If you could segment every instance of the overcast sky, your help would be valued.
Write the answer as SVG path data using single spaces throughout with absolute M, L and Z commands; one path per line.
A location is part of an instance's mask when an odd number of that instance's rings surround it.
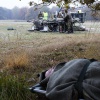
M 29 6 L 29 4 L 27 4 L 31 1 L 34 1 L 32 0 L 20 0 L 22 1 L 18 0 L 0 0 L 0 7 L 5 7 L 11 9 L 16 6 L 20 8 L 23 7 L 27 6 L 28 8 Z M 37 2 L 42 1 L 40 0 L 33 0 Z

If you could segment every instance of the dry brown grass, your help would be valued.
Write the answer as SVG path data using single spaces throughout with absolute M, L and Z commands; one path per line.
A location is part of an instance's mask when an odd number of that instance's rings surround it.
M 11 69 L 11 68 L 16 69 L 26 68 L 30 66 L 35 70 L 35 73 L 42 71 L 40 70 L 44 70 L 47 68 L 55 65 L 60 62 L 64 61 L 68 61 L 72 59 L 79 58 L 95 58 L 99 60 L 100 59 L 99 55 L 100 47 L 99 45 L 100 41 L 100 35 L 98 34 L 89 34 L 91 35 L 85 34 L 52 34 L 40 33 L 42 34 L 34 33 L 28 35 L 32 35 L 34 36 L 31 40 L 30 38 L 26 40 L 20 40 L 16 43 L 18 43 L 18 45 L 15 45 L 15 42 L 17 41 L 11 42 L 8 43 L 6 49 L 4 53 L 1 53 L 3 56 L 4 67 Z M 14 44 L 14 48 L 12 47 Z M 2 48 L 2 45 L 1 46 Z
M 51 33 L 47 33 L 35 32 L 29 33 L 25 30 L 26 25 L 25 24 L 24 28 L 18 26 L 16 22 L 16 32 L 12 31 L 9 32 L 9 38 L 8 36 L 8 32 L 6 33 L 7 30 L 4 31 L 4 34 L 0 33 L 2 37 L 0 37 L 0 69 L 5 69 L 6 73 L 12 76 L 12 73 L 15 77 L 17 74 L 18 79 L 19 79 L 24 76 L 24 80 L 27 84 L 26 80 L 34 78 L 35 82 L 29 83 L 29 85 L 27 86 L 36 84 L 38 80 L 37 75 L 39 73 L 44 70 L 56 65 L 61 62 L 66 61 L 66 62 L 73 59 L 78 58 L 94 58 L 100 60 L 100 34 L 94 34 L 89 31 L 90 32 L 74 32 L 74 34 Z M 1 27 L 7 27 L 5 23 L 1 24 L 4 25 Z M 38 99 L 34 99 L 35 97 L 31 99 L 30 100 L 36 100 Z M 14 22 L 13 25 L 15 25 Z
M 68 61 L 75 58 L 85 58 L 83 57 L 90 58 L 95 58 L 99 60 L 100 59 L 99 54 L 100 49 L 99 48 L 100 38 L 100 34 L 94 33 L 90 31 L 82 32 L 76 32 L 75 30 L 74 34 L 70 34 L 54 33 L 48 33 L 36 32 L 28 33 L 30 32 L 26 31 L 27 27 L 28 29 L 32 26 L 29 27 L 29 22 L 28 24 L 23 23 L 24 24 L 20 25 L 21 23 L 15 23 L 11 24 L 16 28 L 16 31 L 9 31 L 5 30 L 5 31 L 3 29 L 8 27 L 6 23 L 4 23 L 0 26 L 2 26 L 2 32 L 4 31 L 4 35 L 3 33 L 1 33 L 0 42 L 1 40 L 0 47 L 0 67 L 5 67 L 11 69 L 11 68 L 18 69 L 23 68 L 27 66 L 32 68 L 35 70 L 31 70 L 35 73 L 37 73 L 41 71 L 42 70 L 44 70 L 49 67 L 54 66 L 60 62 L 64 61 Z M 89 28 L 94 27 L 94 23 L 90 24 L 91 23 L 87 23 L 85 24 L 91 27 Z M 95 23 L 99 28 L 99 23 Z
M 29 60 L 28 55 L 26 52 L 23 51 L 19 52 L 13 51 L 9 53 L 10 54 L 5 55 L 4 64 L 4 68 L 9 69 L 23 69 L 27 68 L 29 64 Z

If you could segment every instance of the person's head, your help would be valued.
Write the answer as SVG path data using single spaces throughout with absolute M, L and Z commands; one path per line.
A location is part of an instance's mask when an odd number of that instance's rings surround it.
M 68 13 L 68 11 L 69 10 L 65 9 L 65 13 Z
M 42 13 L 41 10 L 40 13 Z

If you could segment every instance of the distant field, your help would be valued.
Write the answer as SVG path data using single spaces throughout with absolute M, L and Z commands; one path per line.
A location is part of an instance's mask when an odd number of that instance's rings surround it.
M 83 25 L 89 30 L 87 31 L 74 31 L 74 34 L 69 35 L 65 33 L 66 34 L 62 33 L 56 33 L 48 32 L 50 33 L 43 32 L 45 33 L 34 31 L 36 32 L 29 32 L 26 30 L 31 29 L 32 23 L 25 22 L 11 21 L 0 21 L 0 43 L 1 41 L 0 48 L 1 48 L 0 51 L 7 52 L 5 51 L 10 49 L 10 48 L 14 49 L 15 48 L 25 48 L 30 49 L 28 48 L 36 49 L 41 47 L 44 46 L 51 44 L 55 44 L 55 42 L 58 42 L 59 45 L 60 42 L 64 42 L 65 40 L 69 42 L 69 41 L 73 41 L 74 40 L 73 38 L 78 38 L 78 42 L 80 39 L 81 38 L 90 38 L 91 36 L 92 35 L 94 37 L 95 34 L 94 35 L 92 34 L 91 33 L 100 33 L 100 22 L 85 22 Z M 16 30 L 8 30 L 10 31 L 6 30 L 9 28 L 13 28 Z M 71 39 L 68 37 L 70 37 L 74 37 Z
M 61 62 L 66 61 L 77 58 L 94 58 L 100 60 L 100 29 L 100 22 L 86 22 L 82 25 L 84 25 L 87 27 L 88 31 L 74 31 L 74 34 L 59 33 L 57 32 L 54 33 L 50 32 L 37 32 L 39 31 L 30 32 L 26 31 L 31 28 L 32 24 L 32 23 L 25 22 L 11 21 L 0 21 L 0 70 L 0 76 L 2 73 L 2 80 L 0 84 L 0 87 L 2 87 L 2 91 L 4 89 L 9 90 L 9 92 L 1 91 L 0 89 L 0 100 L 34 100 L 38 100 L 36 95 L 31 94 L 28 90 L 24 90 L 27 92 L 23 92 L 23 88 L 28 87 L 35 84 L 38 80 L 36 76 L 37 74 L 38 73 Z M 16 30 L 6 30 L 9 28 L 13 28 Z M 17 93 L 17 97 L 15 96 L 16 94 L 16 89 L 19 89 Z M 30 80 L 31 78 L 31 82 L 27 82 Z M 16 84 L 15 84 L 17 81 L 17 87 Z M 2 85 L 3 85 L 5 86 L 3 88 Z M 11 87 L 15 87 L 15 91 L 14 88 Z M 3 77 L 6 76 L 6 78 Z M 11 95 L 11 97 L 8 96 Z M 32 80 L 33 77 L 33 82 Z M 18 83 L 23 83 L 21 84 Z M 43 99 L 38 99 L 41 100 Z
M 2 57 L 16 51 L 17 52 L 27 52 L 27 54 L 33 56 L 30 58 L 34 59 L 34 56 L 38 57 L 38 56 L 51 54 L 52 56 L 52 52 L 57 52 L 57 50 L 60 50 L 60 52 L 66 52 L 61 50 L 65 49 L 67 47 L 71 48 L 71 45 L 76 45 L 80 43 L 82 43 L 82 45 L 86 45 L 89 44 L 89 46 L 93 45 L 92 41 L 93 42 L 98 42 L 100 39 L 100 22 L 89 22 L 89 21 L 82 24 L 87 28 L 88 31 L 74 31 L 74 34 L 70 34 L 55 32 L 56 33 L 50 32 L 42 32 L 36 31 L 32 32 L 28 32 L 28 29 L 31 29 L 32 25 L 32 23 L 17 21 L 0 21 L 0 51 L 1 57 L 0 55 L 1 61 L 2 64 L 2 60 L 6 57 Z M 16 30 L 6 30 L 9 28 L 13 28 Z M 73 51 L 67 51 L 71 53 Z M 87 56 L 85 54 L 81 56 Z M 77 50 L 76 46 L 75 48 L 73 47 L 75 49 Z M 73 56 L 72 58 L 69 59 L 73 59 Z M 78 57 L 78 55 L 75 56 Z M 59 60 L 57 61 L 58 63 L 59 61 Z M 55 57 L 57 57 L 56 55 Z M 56 62 L 56 60 L 54 61 Z M 34 66 L 33 64 L 32 66 Z

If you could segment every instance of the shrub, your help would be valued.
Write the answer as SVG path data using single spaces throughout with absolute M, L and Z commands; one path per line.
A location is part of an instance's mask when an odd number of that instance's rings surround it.
M 6 77 L 4 73 L 1 73 L 0 76 L 0 100 L 34 100 L 35 97 L 33 93 L 32 95 L 31 93 L 28 89 L 27 82 L 25 82 L 25 77 L 21 77 L 19 80 L 19 76 L 6 75 Z
M 23 69 L 27 68 L 29 63 L 28 54 L 25 52 L 21 52 L 17 53 L 19 52 L 15 53 L 17 52 L 13 52 L 7 55 L 6 56 L 4 61 L 5 67 L 5 68 L 10 69 Z

